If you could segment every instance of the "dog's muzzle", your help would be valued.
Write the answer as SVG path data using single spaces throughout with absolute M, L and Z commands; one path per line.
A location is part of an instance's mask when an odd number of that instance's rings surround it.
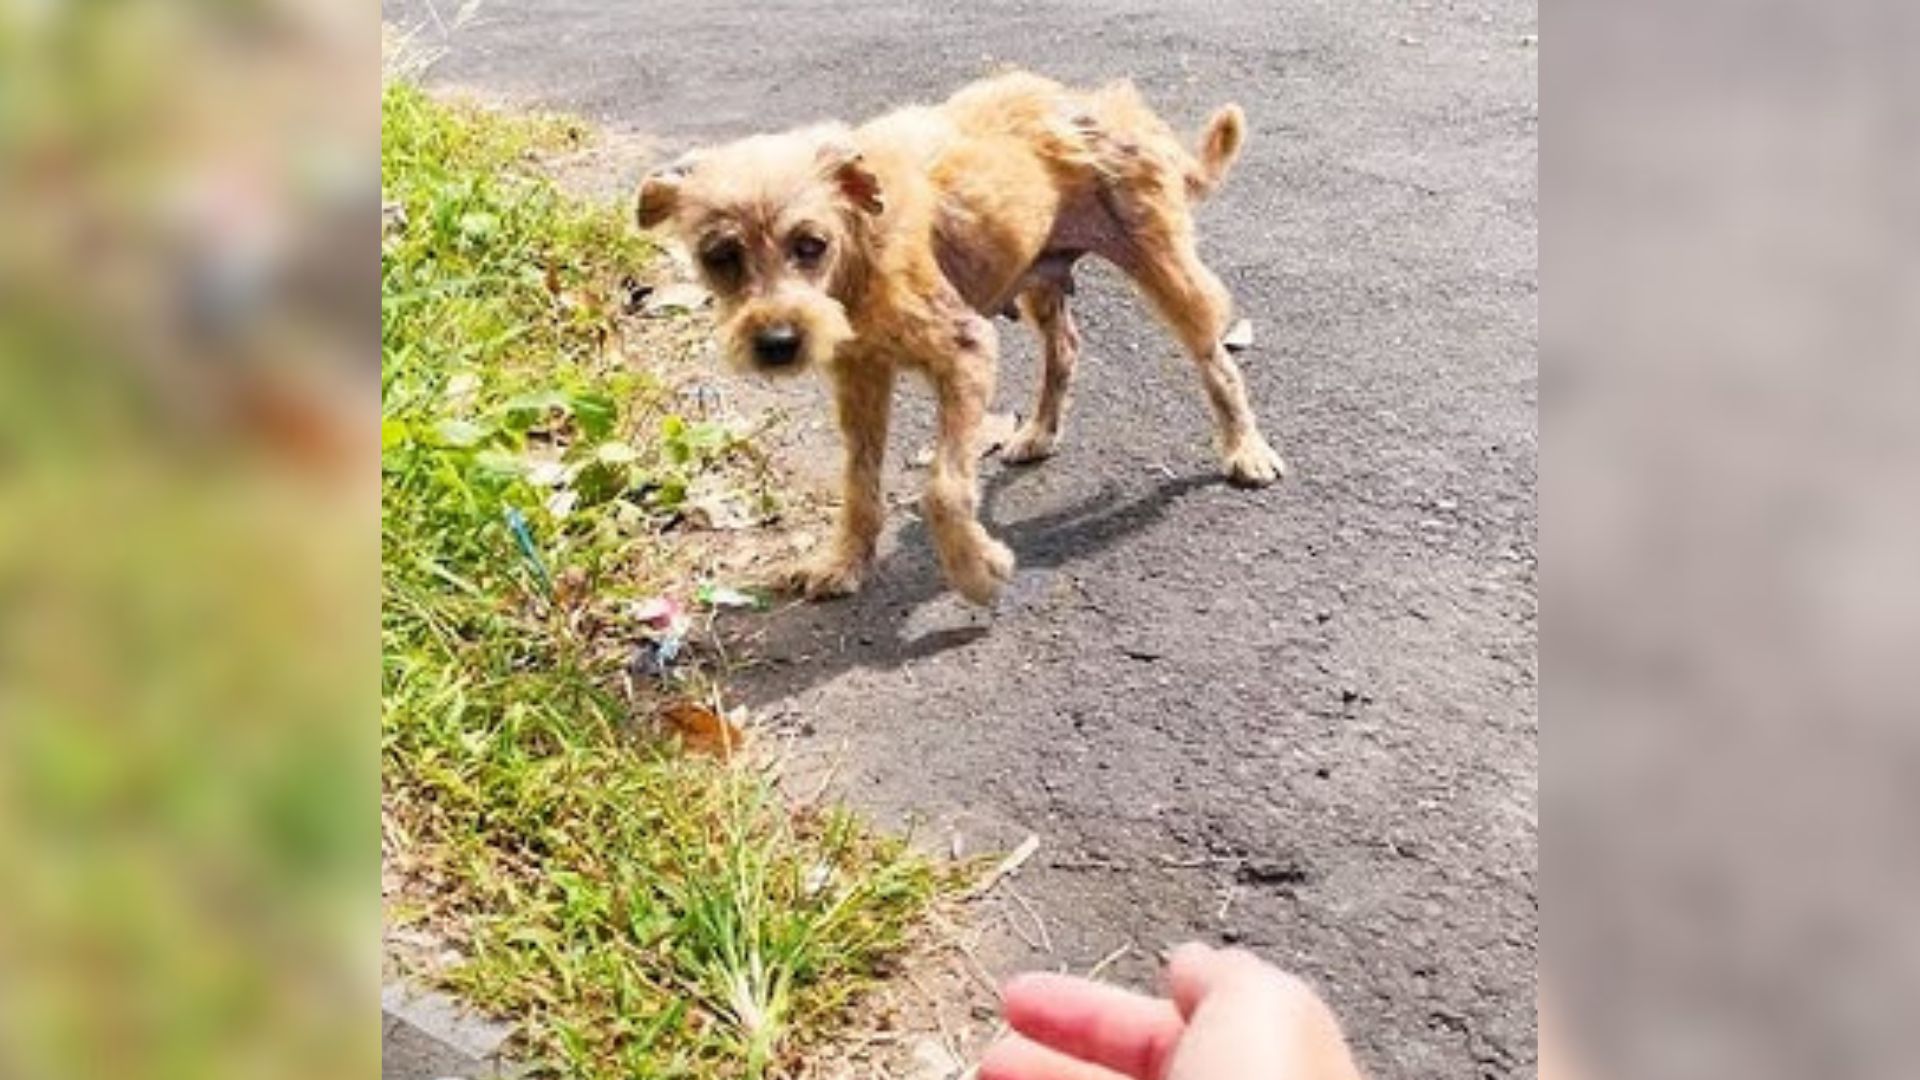
M 798 329 L 788 324 L 779 324 L 762 330 L 754 335 L 752 342 L 754 357 L 757 363 L 767 367 L 785 367 L 801 357 L 802 335 Z

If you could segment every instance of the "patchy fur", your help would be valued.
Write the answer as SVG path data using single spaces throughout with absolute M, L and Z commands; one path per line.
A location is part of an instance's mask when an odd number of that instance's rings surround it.
M 1213 412 L 1225 470 L 1237 482 L 1258 486 L 1280 478 L 1284 466 L 1258 430 L 1239 371 L 1219 342 L 1231 312 L 1227 291 L 1195 253 L 1190 204 L 1218 187 L 1245 141 L 1245 116 L 1231 104 L 1213 114 L 1192 153 L 1124 81 L 1085 93 L 1018 71 L 971 84 L 939 106 L 901 108 L 854 130 L 834 123 L 746 139 L 690 155 L 646 177 L 636 201 L 642 227 L 671 227 L 687 246 L 716 297 L 719 341 L 733 364 L 779 374 L 821 369 L 830 377 L 846 454 L 842 513 L 835 540 L 793 575 L 809 596 L 855 591 L 871 563 L 884 518 L 880 481 L 894 381 L 900 368 L 916 370 L 932 383 L 938 403 L 938 442 L 922 507 L 946 578 L 968 600 L 987 604 L 1013 572 L 1014 556 L 977 521 L 976 435 L 994 391 L 998 334 L 990 316 L 1016 308 L 1041 337 L 1046 363 L 1035 413 L 1006 450 L 1009 462 L 1037 461 L 1056 450 L 1080 340 L 1068 309 L 1074 262 L 1090 253 L 1108 260 L 1130 276 L 1194 361 Z

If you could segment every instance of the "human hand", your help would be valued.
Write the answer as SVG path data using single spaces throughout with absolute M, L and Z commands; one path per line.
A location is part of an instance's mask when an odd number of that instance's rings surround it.
M 1173 951 L 1166 973 L 1170 998 L 1153 998 L 1070 976 L 1033 974 L 1016 977 L 1003 988 L 1003 1012 L 1014 1033 L 990 1049 L 979 1068 L 979 1080 L 1296 1080 L 1359 1080 L 1359 1074 L 1332 1012 L 1306 984 L 1242 950 L 1219 950 L 1191 943 Z

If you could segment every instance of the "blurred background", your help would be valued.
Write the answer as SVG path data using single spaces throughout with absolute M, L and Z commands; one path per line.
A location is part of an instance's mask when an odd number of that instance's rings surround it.
M 1914 1076 L 1920 1051 L 1920 543 L 1920 146 L 1913 60 L 1920 38 L 1914 5 L 1890 3 L 1545 4 L 1542 61 L 1542 366 L 1544 990 L 1597 1075 L 1645 1078 Z
M 377 13 L 323 0 L 87 3 L 0 0 L 0 884 L 0 1076 L 371 1076 L 377 1060 L 376 440 L 379 27 Z

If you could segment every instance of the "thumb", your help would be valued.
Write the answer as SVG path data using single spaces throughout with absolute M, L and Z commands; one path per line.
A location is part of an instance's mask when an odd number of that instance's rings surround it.
M 1188 1028 L 1166 1074 L 1169 1080 L 1284 1077 L 1290 1080 L 1357 1080 L 1360 1076 L 1334 1016 L 1308 985 L 1242 950 L 1217 950 L 1198 944 L 1179 947 L 1169 958 L 1169 990 Z
M 1174 948 L 1168 963 L 1168 990 L 1182 1018 L 1189 1020 L 1207 997 L 1233 986 L 1251 983 L 1264 983 L 1286 977 L 1244 949 L 1220 950 L 1195 941 Z

